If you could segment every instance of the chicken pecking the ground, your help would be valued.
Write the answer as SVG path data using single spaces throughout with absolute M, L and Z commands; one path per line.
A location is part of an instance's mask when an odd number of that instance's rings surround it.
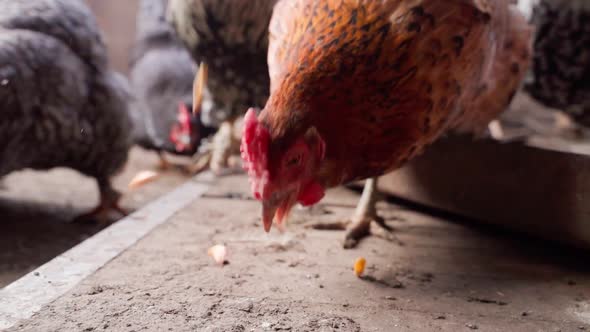
M 525 89 L 534 98 L 547 106 L 564 111 L 578 123 L 590 128 L 590 2 L 585 0 L 554 0 L 522 1 L 520 5 L 532 13 L 532 24 L 536 27 L 533 49 L 533 58 L 531 70 L 531 82 L 525 85 Z
M 269 79 L 266 58 L 268 47 L 268 26 L 275 0 L 170 0 L 168 17 L 180 38 L 189 50 L 197 63 L 205 64 L 208 70 L 206 85 L 211 94 L 213 105 L 211 113 L 207 116 L 212 122 L 206 124 L 221 127 L 213 139 L 210 166 L 216 173 L 227 166 L 230 155 L 237 152 L 239 143 L 232 134 L 235 120 L 244 114 L 250 106 L 263 107 L 269 95 Z
M 131 85 L 136 99 L 133 104 L 132 111 L 135 127 L 135 140 L 141 147 L 158 152 L 162 169 L 170 168 L 171 163 L 166 160 L 164 153 L 183 155 L 192 155 L 196 153 L 202 139 L 214 133 L 215 129 L 205 126 L 199 117 L 192 114 L 193 80 L 196 70 L 196 66 L 190 55 L 166 19 L 167 0 L 141 0 L 137 20 L 137 34 L 131 66 Z
M 0 0 L 0 143 L 0 176 L 27 168 L 44 170 L 56 167 L 68 167 L 95 178 L 100 191 L 100 203 L 95 210 L 78 218 L 79 221 L 97 220 L 109 221 L 109 212 L 126 213 L 118 204 L 120 194 L 111 185 L 111 179 L 125 164 L 131 143 L 131 123 L 128 111 L 130 94 L 127 82 L 121 75 L 109 69 L 106 49 L 94 18 L 84 2 L 77 0 Z
M 285 0 L 277 2 L 270 26 L 270 40 L 268 60 L 271 79 L 271 94 L 265 107 L 258 116 L 253 108 L 246 113 L 241 149 L 244 166 L 248 171 L 254 197 L 262 201 L 264 230 L 270 230 L 274 218 L 279 225 L 297 202 L 307 207 L 321 200 L 327 188 L 362 179 L 368 180 L 344 242 L 344 247 L 353 247 L 369 232 L 371 221 L 385 223 L 376 213 L 375 196 L 377 177 L 400 167 L 448 130 L 479 133 L 510 103 L 528 67 L 530 52 L 531 29 L 511 1 L 461 0 L 325 0 Z

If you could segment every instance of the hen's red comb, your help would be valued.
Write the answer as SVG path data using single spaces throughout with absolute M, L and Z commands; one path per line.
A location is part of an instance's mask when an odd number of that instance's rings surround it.
M 182 152 L 186 150 L 191 148 L 192 127 L 191 126 L 191 113 L 183 102 L 180 102 L 178 107 L 177 116 L 177 121 L 172 127 L 169 136 L 170 141 L 175 144 L 175 148 L 178 152 Z
M 242 139 L 240 150 L 244 168 L 248 173 L 250 179 L 251 187 L 254 197 L 259 200 L 264 198 L 264 188 L 268 182 L 268 148 L 270 139 L 270 135 L 268 131 L 258 120 L 255 109 L 250 108 L 245 116 Z

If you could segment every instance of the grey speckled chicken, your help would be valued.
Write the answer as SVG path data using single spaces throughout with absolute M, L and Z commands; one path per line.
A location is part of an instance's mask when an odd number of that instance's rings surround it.
M 268 38 L 268 26 L 276 0 L 170 0 L 168 18 L 195 60 L 200 63 L 204 62 L 208 67 L 208 76 L 207 85 L 213 100 L 212 121 L 221 122 L 220 129 L 213 141 L 211 168 L 215 171 L 227 166 L 228 156 L 239 147 L 237 142 L 231 135 L 235 119 L 244 114 L 250 106 L 263 107 L 269 95 L 269 78 L 267 62 Z
M 521 6 L 529 12 L 532 5 L 532 22 L 536 29 L 534 44 L 534 55 L 531 73 L 531 82 L 524 87 L 533 97 L 547 106 L 563 110 L 577 122 L 585 126 L 590 127 L 590 1 L 584 0 L 541 0 L 539 1 L 521 1 Z
M 123 77 L 108 69 L 106 50 L 94 18 L 82 1 L 74 0 L 0 0 L 0 143 L 0 176 L 26 168 L 43 170 L 55 167 L 68 167 L 95 178 L 100 190 L 100 204 L 95 210 L 80 217 L 79 220 L 97 219 L 114 210 L 124 214 L 118 203 L 120 195 L 111 185 L 110 179 L 125 165 L 131 142 L 131 124 L 128 112 L 129 87 Z
M 199 118 L 192 114 L 192 88 L 196 67 L 189 53 L 165 18 L 168 0 L 142 0 L 137 18 L 137 36 L 131 66 L 131 85 L 136 98 L 132 108 L 132 115 L 134 119 L 136 144 L 159 153 L 164 169 L 169 165 L 162 152 L 191 155 L 195 153 L 202 138 L 211 134 L 214 130 L 203 125 Z M 207 110 L 211 106 L 210 102 L 205 105 Z

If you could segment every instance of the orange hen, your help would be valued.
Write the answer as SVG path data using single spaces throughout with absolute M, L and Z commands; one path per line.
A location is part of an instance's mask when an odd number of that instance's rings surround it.
M 270 40 L 268 61 L 271 79 L 271 95 L 264 109 L 258 117 L 251 109 L 246 117 L 241 149 L 245 167 L 248 171 L 254 194 L 263 204 L 263 220 L 266 232 L 270 229 L 273 219 L 280 223 L 294 204 L 313 205 L 321 199 L 326 188 L 357 180 L 369 178 L 347 237 L 346 246 L 353 246 L 359 238 L 367 234 L 371 220 L 383 221 L 375 213 L 376 177 L 400 167 L 448 130 L 480 132 L 509 104 L 528 67 L 531 36 L 530 28 L 510 0 L 487 1 L 483 0 L 282 0 L 276 6 L 270 26 Z

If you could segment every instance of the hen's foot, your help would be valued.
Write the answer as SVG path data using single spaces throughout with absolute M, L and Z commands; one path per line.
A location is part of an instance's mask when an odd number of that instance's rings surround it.
M 377 198 L 377 177 L 366 180 L 363 191 L 358 203 L 354 214 L 352 218 L 343 222 L 327 223 L 320 223 L 306 226 L 310 228 L 322 230 L 343 230 L 347 229 L 343 245 L 346 250 L 357 246 L 360 240 L 370 234 L 370 226 L 373 221 L 390 233 L 394 230 L 386 224 L 384 219 L 377 214 L 376 206 Z M 349 228 L 346 226 L 352 223 Z
M 109 187 L 103 190 L 101 188 L 101 197 L 98 206 L 89 212 L 78 216 L 72 221 L 75 223 L 95 223 L 101 225 L 108 225 L 123 217 L 127 216 L 129 213 L 119 205 L 121 194 L 116 191 Z
M 159 155 L 159 162 L 156 168 L 157 171 L 162 172 L 173 172 L 190 173 L 189 168 L 193 165 L 187 166 L 186 164 L 170 161 L 166 158 L 164 154 L 160 152 L 158 155 Z
M 95 223 L 101 225 L 107 225 L 112 223 L 119 219 L 128 215 L 128 212 L 119 206 L 118 205 L 110 206 L 106 206 L 101 203 L 95 208 L 89 212 L 78 216 L 72 221 L 75 223 Z M 116 214 L 119 217 L 115 217 Z
M 350 249 L 355 248 L 364 237 L 371 235 L 370 228 L 371 223 L 374 222 L 387 232 L 385 238 L 393 242 L 401 243 L 393 234 L 394 228 L 386 224 L 385 220 L 381 216 L 374 214 L 376 215 L 369 215 L 362 217 L 354 217 L 356 220 L 349 220 L 330 222 L 315 223 L 306 225 L 303 227 L 311 229 L 325 231 L 347 231 L 344 238 L 343 247 L 346 249 Z
M 234 134 L 234 125 L 233 121 L 225 121 L 220 127 L 217 133 L 212 140 L 212 146 L 210 164 L 211 170 L 216 174 L 220 175 L 228 170 L 229 166 L 230 168 L 236 165 L 230 165 L 231 156 L 239 153 L 239 147 L 240 143 Z
M 239 140 L 235 138 L 233 131 L 234 129 L 233 122 L 227 121 L 222 123 L 218 131 L 214 136 L 207 151 L 203 152 L 196 157 L 190 165 L 185 168 L 187 173 L 194 175 L 204 171 L 210 169 L 218 176 L 230 173 L 234 173 L 234 171 L 239 165 L 235 161 L 234 156 L 239 155 Z
M 558 135 L 568 138 L 578 140 L 584 138 L 584 132 L 583 128 L 574 121 L 570 116 L 565 113 L 559 111 L 553 113 L 553 121 L 555 129 Z
M 162 171 L 166 171 L 171 169 L 172 168 L 172 164 L 167 160 L 164 154 L 160 152 L 161 153 L 158 153 L 159 158 L 159 162 L 157 166 L 157 170 Z
M 380 216 L 375 213 L 375 214 L 363 216 L 364 217 L 354 217 L 356 218 L 348 229 L 345 235 L 343 246 L 346 249 L 351 249 L 356 247 L 361 240 L 371 234 L 370 229 L 371 223 L 374 222 L 385 230 L 390 233 L 393 232 L 393 228 L 387 225 L 384 219 Z
M 491 121 L 488 125 L 488 132 L 490 136 L 494 139 L 498 141 L 502 141 L 506 139 L 505 132 L 504 134 L 504 129 L 500 121 L 496 119 L 496 120 Z
M 192 161 L 189 165 L 185 166 L 183 170 L 190 175 L 195 175 L 200 173 L 210 168 L 211 155 L 211 151 L 207 151 L 197 155 Z

